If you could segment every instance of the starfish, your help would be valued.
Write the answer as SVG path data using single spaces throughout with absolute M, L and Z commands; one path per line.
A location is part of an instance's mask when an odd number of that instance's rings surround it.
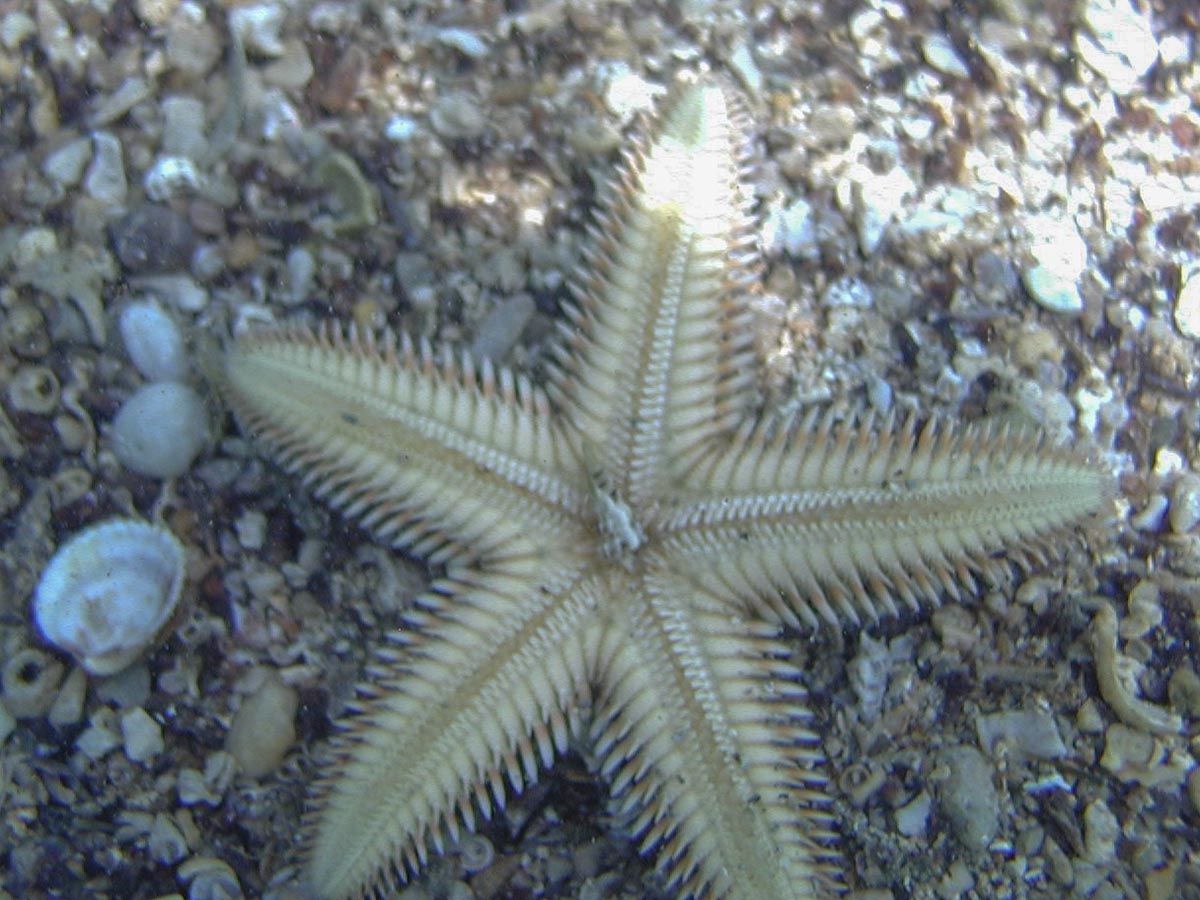
M 332 900 L 380 895 L 421 868 L 432 851 L 505 805 L 578 740 L 611 787 L 615 817 L 636 837 L 679 898 L 799 900 L 837 894 L 842 879 L 820 748 L 798 669 L 789 663 L 788 630 L 855 625 L 962 593 L 1010 562 L 1026 567 L 1045 560 L 1054 539 L 1103 507 L 1109 478 L 1086 457 L 1021 431 L 905 418 L 809 414 L 782 421 L 760 415 L 748 304 L 760 275 L 747 168 L 752 134 L 737 92 L 718 80 L 698 80 L 676 88 L 625 163 L 605 210 L 598 216 L 544 385 L 446 347 L 330 326 L 249 331 L 226 353 L 220 387 L 240 422 L 319 495 L 394 549 L 423 557 L 443 574 L 419 597 L 376 661 L 314 793 L 304 838 L 305 876 L 314 895 Z

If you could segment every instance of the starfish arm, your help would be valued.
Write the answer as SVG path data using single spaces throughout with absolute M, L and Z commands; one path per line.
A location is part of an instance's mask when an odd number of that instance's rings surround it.
M 897 596 L 911 608 L 973 586 L 974 576 L 995 574 L 1000 553 L 1021 565 L 1043 558 L 1067 529 L 1101 512 L 1109 494 L 1110 478 L 1094 463 L 1066 449 L 1048 448 L 1037 435 L 984 426 L 953 429 L 931 421 L 918 431 L 912 418 L 900 427 L 889 421 L 881 429 L 836 423 L 828 416 L 771 435 L 762 430 L 711 454 L 690 473 L 687 489 L 695 495 L 659 512 L 663 551 L 701 584 L 714 580 L 759 615 L 794 625 L 853 624 L 895 613 Z
M 288 470 L 300 473 L 314 491 L 386 541 L 439 562 L 461 556 L 480 558 L 499 551 L 516 555 L 557 540 L 565 521 L 584 507 L 583 476 L 572 480 L 577 455 L 552 420 L 545 397 L 526 383 L 485 363 L 478 373 L 469 360 L 435 359 L 427 346 L 417 347 L 407 338 L 381 342 L 331 329 L 315 332 L 295 328 L 252 333 L 236 341 L 217 380 L 224 398 L 248 430 L 262 437 Z
M 607 211 L 598 216 L 594 245 L 580 278 L 579 304 L 568 311 L 549 392 L 598 455 L 600 468 L 624 476 L 614 488 L 635 505 L 653 495 L 672 474 L 662 469 L 662 460 L 683 461 L 736 422 L 753 396 L 754 361 L 745 295 L 759 280 L 758 258 L 754 247 L 749 193 L 741 176 L 749 146 L 743 114 L 733 96 L 719 84 L 699 84 L 682 89 L 666 104 L 649 141 L 628 156 L 616 195 Z
M 598 650 L 599 686 L 593 731 L 601 775 L 612 781 L 617 814 L 641 840 L 643 852 L 654 851 L 660 870 L 682 898 L 704 897 L 713 900 L 808 900 L 836 893 L 835 860 L 817 738 L 807 727 L 806 697 L 775 626 L 743 620 L 715 598 L 682 579 L 661 569 L 629 587 L 641 597 L 619 624 L 614 623 Z
M 551 581 L 538 578 L 540 559 L 506 560 L 503 569 L 485 573 L 464 571 L 425 594 L 389 647 L 384 650 L 361 690 L 365 699 L 334 746 L 306 830 L 306 875 L 309 887 L 323 900 L 379 896 L 425 864 L 430 846 L 440 854 L 444 838 L 456 840 L 461 827 L 473 829 L 477 810 L 487 817 L 504 806 L 507 789 L 519 792 L 562 752 L 589 702 L 596 628 L 589 628 L 600 590 L 581 562 Z

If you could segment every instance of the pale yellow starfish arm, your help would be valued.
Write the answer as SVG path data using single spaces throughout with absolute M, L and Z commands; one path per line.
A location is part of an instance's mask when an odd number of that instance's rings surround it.
M 642 594 L 626 616 L 614 617 L 598 653 L 599 680 L 594 731 L 601 775 L 612 783 L 617 812 L 681 897 L 720 900 L 806 900 L 834 895 L 836 861 L 817 739 L 807 726 L 806 695 L 778 637 L 779 627 L 744 620 L 694 584 L 654 565 L 647 574 L 628 575 L 626 592 Z
M 390 649 L 385 649 L 361 689 L 365 699 L 335 746 L 314 799 L 319 809 L 306 828 L 307 885 L 324 900 L 378 896 L 380 890 L 403 881 L 463 828 L 473 828 L 477 812 L 489 817 L 510 791 L 519 793 L 562 753 L 589 699 L 596 629 L 587 627 L 601 599 L 601 587 L 579 566 L 559 566 L 554 581 L 539 581 L 540 559 L 508 560 L 499 571 L 462 572 L 423 595 Z
M 216 378 L 223 397 L 250 432 L 262 437 L 285 467 L 300 474 L 315 492 L 387 542 L 439 562 L 460 558 L 482 558 L 494 553 L 517 556 L 561 539 L 586 503 L 586 479 L 568 439 L 556 428 L 543 395 L 532 386 L 486 364 L 475 372 L 468 359 L 440 358 L 404 337 L 379 342 L 331 329 L 316 332 L 294 329 L 252 333 L 236 341 Z
M 971 587 L 975 576 L 994 573 L 999 552 L 1018 564 L 1047 555 L 1051 542 L 1067 529 L 1103 510 L 1112 480 L 1097 464 L 1067 450 L 1049 448 L 1035 435 L 985 427 L 952 428 L 930 422 L 918 431 L 914 421 L 877 427 L 838 423 L 827 417 L 810 419 L 779 434 L 758 433 L 713 452 L 689 472 L 688 485 L 703 497 L 662 508 L 652 527 L 661 535 L 661 551 L 701 583 L 716 582 L 755 613 L 794 625 L 859 623 L 897 612 L 897 600 L 912 608 Z
M 630 153 L 609 210 L 598 215 L 592 252 L 577 280 L 578 305 L 568 310 L 550 393 L 586 442 L 597 448 L 600 467 L 622 476 L 613 488 L 635 506 L 659 492 L 669 480 L 668 462 L 682 461 L 738 420 L 752 398 L 754 361 L 743 293 L 760 277 L 753 245 L 748 191 L 739 176 L 747 154 L 747 129 L 732 94 L 716 83 L 683 87 L 668 104 L 651 139 Z

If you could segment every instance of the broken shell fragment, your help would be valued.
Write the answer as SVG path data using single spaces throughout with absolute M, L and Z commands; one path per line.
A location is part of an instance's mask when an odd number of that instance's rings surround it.
M 34 597 L 34 619 L 47 640 L 72 654 L 90 674 L 105 676 L 123 670 L 153 645 L 173 614 L 180 596 L 185 570 L 184 548 L 167 529 L 135 520 L 117 519 L 90 527 L 63 544 L 43 572 Z

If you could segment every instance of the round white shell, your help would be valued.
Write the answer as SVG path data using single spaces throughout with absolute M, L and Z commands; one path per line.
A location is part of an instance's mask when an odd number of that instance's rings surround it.
M 166 529 L 135 520 L 118 519 L 91 526 L 62 545 L 43 572 L 34 596 L 34 619 L 47 640 L 72 654 L 90 673 L 103 676 L 123 670 L 149 648 L 171 617 L 179 600 L 185 572 L 184 550 L 176 538 Z

